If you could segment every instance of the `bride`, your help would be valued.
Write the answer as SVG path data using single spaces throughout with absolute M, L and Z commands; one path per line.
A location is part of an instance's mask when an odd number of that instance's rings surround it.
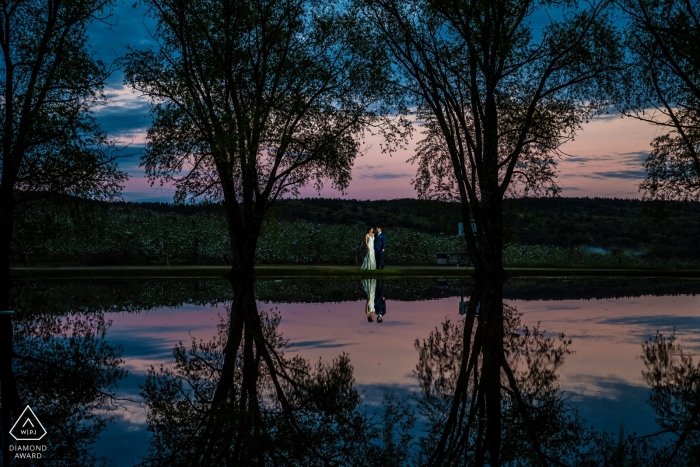
M 369 227 L 365 236 L 365 244 L 367 248 L 367 252 L 365 258 L 361 267 L 362 270 L 372 270 L 376 269 L 375 255 L 374 248 L 374 239 L 373 228 Z

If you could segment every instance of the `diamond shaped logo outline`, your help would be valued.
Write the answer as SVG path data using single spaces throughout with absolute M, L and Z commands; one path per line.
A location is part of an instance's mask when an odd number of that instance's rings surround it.
M 9 432 L 17 441 L 38 441 L 42 439 L 47 434 L 47 430 L 43 426 L 36 415 L 28 404 Z M 39 426 L 43 432 L 41 436 L 32 438 L 21 437 L 17 437 L 13 432 L 20 422 L 20 421 L 25 420 L 21 428 L 26 424 L 27 420 L 29 420 L 31 425 L 35 425 L 31 422 L 32 418 Z M 30 411 L 29 412 L 25 418 L 26 411 Z

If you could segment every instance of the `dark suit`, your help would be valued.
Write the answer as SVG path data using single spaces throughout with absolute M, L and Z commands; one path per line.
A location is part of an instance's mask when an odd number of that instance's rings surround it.
M 375 236 L 374 244 L 375 254 L 375 258 L 378 269 L 384 269 L 384 253 L 382 250 L 386 248 L 386 238 L 385 233 L 381 232 Z
M 380 280 L 377 285 L 375 293 L 375 311 L 378 316 L 384 316 L 386 312 L 386 302 L 384 294 L 385 294 L 384 289 L 384 281 Z

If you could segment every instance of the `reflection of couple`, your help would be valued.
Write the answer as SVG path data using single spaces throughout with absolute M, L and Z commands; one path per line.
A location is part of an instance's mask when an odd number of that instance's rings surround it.
M 384 255 L 386 244 L 386 238 L 380 226 L 376 226 L 376 235 L 372 227 L 368 227 L 364 240 L 367 251 L 361 269 L 366 270 L 382 269 L 384 269 Z
M 377 292 L 377 281 L 374 279 L 363 279 L 362 281 L 363 287 L 367 296 L 367 301 L 365 307 L 365 312 L 369 322 L 373 322 L 375 314 L 378 323 L 383 322 L 383 317 L 386 313 L 386 299 L 384 291 L 384 281 L 380 280 L 379 285 L 379 289 Z

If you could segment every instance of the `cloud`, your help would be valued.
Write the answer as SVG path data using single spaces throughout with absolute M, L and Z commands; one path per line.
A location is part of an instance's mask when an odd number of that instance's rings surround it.
M 386 167 L 384 166 L 386 165 L 382 164 L 380 165 L 362 165 L 354 166 L 355 170 L 375 170 Z
M 122 192 L 123 200 L 129 202 L 161 202 L 172 203 L 174 198 L 174 190 L 169 188 L 154 188 L 150 191 L 132 191 L 126 190 Z
M 114 103 L 98 109 L 95 113 L 95 117 L 103 130 L 107 133 L 109 137 L 121 137 L 121 138 L 134 136 L 138 133 L 145 133 L 152 123 L 148 115 L 149 109 L 148 103 L 145 99 L 136 97 L 128 103 Z
M 358 178 L 365 179 L 373 179 L 377 180 L 390 179 L 395 179 L 411 177 L 413 175 L 402 173 L 373 173 L 375 174 L 369 173 L 371 174 L 360 174 Z
M 648 151 L 634 151 L 636 152 L 619 153 L 617 160 L 621 165 L 626 166 L 632 168 L 638 168 L 643 167 L 648 157 L 649 153 Z
M 562 187 L 562 191 L 582 191 L 582 189 L 577 187 Z
M 139 167 L 140 163 L 140 154 L 138 154 L 139 150 L 138 148 L 131 148 L 124 150 L 136 153 L 129 156 L 124 157 L 119 160 L 119 167 L 122 171 L 127 173 L 132 177 L 141 177 L 145 176 L 145 172 L 143 168 Z
M 580 174 L 581 177 L 596 179 L 615 179 L 638 180 L 644 179 L 647 173 L 643 170 L 613 170 L 609 171 L 596 172 L 592 174 Z
M 130 2 L 128 3 L 117 3 L 113 8 L 110 15 L 102 21 L 95 21 L 88 30 L 89 45 L 95 53 L 97 58 L 102 60 L 106 63 L 111 63 L 117 58 L 127 53 L 127 44 L 140 48 L 156 45 L 149 32 L 156 29 L 155 21 L 147 15 L 148 7 Z
M 561 161 L 563 163 L 593 163 L 605 161 L 611 161 L 620 163 L 631 166 L 638 166 L 646 161 L 648 155 L 648 151 L 640 151 L 617 153 L 595 155 L 583 156 L 564 156 Z
M 587 163 L 593 161 L 600 160 L 600 157 L 596 156 L 582 157 L 584 156 L 577 156 L 573 157 L 564 157 L 561 162 L 574 162 Z

